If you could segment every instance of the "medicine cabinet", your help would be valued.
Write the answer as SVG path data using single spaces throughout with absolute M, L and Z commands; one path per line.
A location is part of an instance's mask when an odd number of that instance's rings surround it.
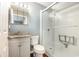
M 11 13 L 9 13 L 10 17 L 10 23 L 13 24 L 18 25 L 27 24 L 28 22 L 27 23 L 28 20 L 27 19 L 28 13 L 26 8 L 23 8 L 16 5 L 11 5 L 9 12 Z

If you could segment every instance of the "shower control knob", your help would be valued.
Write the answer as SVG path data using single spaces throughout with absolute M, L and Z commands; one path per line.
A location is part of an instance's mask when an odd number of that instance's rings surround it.
M 48 48 L 51 49 L 53 48 Z
M 50 29 L 47 30 L 50 31 Z

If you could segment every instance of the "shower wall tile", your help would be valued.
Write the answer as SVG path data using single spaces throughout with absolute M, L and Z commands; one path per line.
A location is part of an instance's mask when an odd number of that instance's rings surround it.
M 56 16 L 55 25 L 53 28 L 55 29 L 55 39 L 54 37 L 55 41 L 55 51 L 54 56 L 66 56 L 64 57 L 68 56 L 66 57 L 71 56 L 71 57 L 74 56 L 79 56 L 79 42 L 78 44 L 79 40 L 79 11 L 78 10 L 74 10 L 74 11 L 69 13 L 65 13 L 59 14 Z M 68 48 L 64 48 L 66 47 L 59 41 L 59 37 L 57 36 L 61 35 L 74 36 L 77 40 L 77 44 L 75 45 L 69 45 Z

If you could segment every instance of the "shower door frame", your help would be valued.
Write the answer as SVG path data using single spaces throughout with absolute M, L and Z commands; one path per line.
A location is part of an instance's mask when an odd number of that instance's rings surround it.
M 44 12 L 46 11 L 57 3 L 58 2 L 53 2 L 53 3 L 44 9 L 42 10 L 40 10 L 40 44 L 43 45 L 43 39 L 44 41 L 43 36 L 43 18 L 42 17 Z M 50 56 L 48 53 L 46 54 L 49 56 Z

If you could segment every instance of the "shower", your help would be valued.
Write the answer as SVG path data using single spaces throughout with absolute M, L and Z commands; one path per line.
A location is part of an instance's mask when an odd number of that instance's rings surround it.
M 79 14 L 78 15 L 79 10 L 78 12 L 79 6 L 79 2 L 55 2 L 53 3 L 49 6 L 43 10 L 40 11 L 40 44 L 44 45 L 45 48 L 48 55 L 49 56 L 54 57 L 52 56 L 77 56 L 76 52 L 77 54 L 78 52 L 78 50 L 77 47 L 78 49 L 77 44 L 78 46 L 77 42 L 78 36 L 79 35 L 78 32 L 79 25 L 78 27 L 79 20 L 78 22 L 79 16 L 78 18 Z M 75 45 L 71 44 L 67 43 L 69 44 L 65 44 L 69 46 L 66 48 L 64 44 L 63 45 L 61 41 L 60 43 L 59 36 L 60 35 L 64 35 L 69 36 L 65 39 L 67 40 L 71 39 L 70 43 L 71 42 L 74 40 Z M 73 50 L 74 51 L 75 49 L 76 51 L 75 55 L 74 54 Z M 67 38 L 69 37 L 75 37 L 73 38 Z M 64 40 L 64 38 L 60 38 L 63 40 Z

